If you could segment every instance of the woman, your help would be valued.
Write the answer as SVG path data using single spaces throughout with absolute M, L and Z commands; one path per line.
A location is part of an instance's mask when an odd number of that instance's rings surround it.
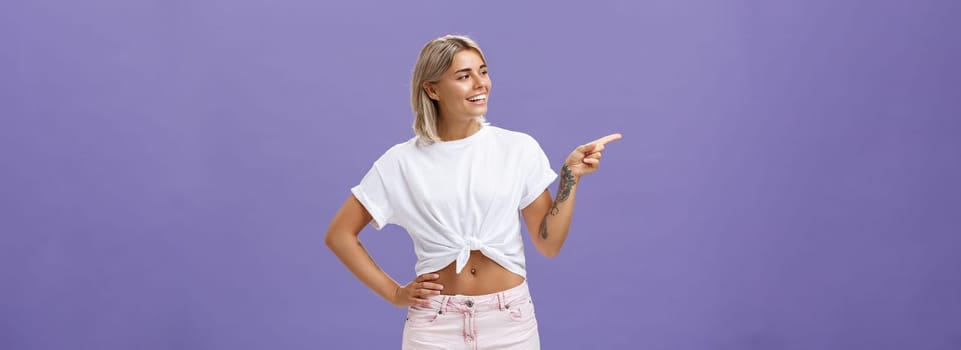
M 530 136 L 492 126 L 485 121 L 491 85 L 486 59 L 477 44 L 467 37 L 449 35 L 429 41 L 421 51 L 412 78 L 412 106 L 415 116 L 415 137 L 388 150 L 374 164 L 336 214 L 328 229 L 325 243 L 361 282 L 393 305 L 409 308 L 403 335 L 403 349 L 539 349 L 537 324 L 527 284 L 519 210 L 538 252 L 549 257 L 557 256 L 567 236 L 580 177 L 597 170 L 606 143 L 621 138 L 617 133 L 578 147 L 564 161 L 556 198 L 552 199 L 546 187 L 557 178 L 539 144 Z M 413 239 L 416 256 L 416 279 L 402 286 L 378 267 L 357 238 L 368 222 L 377 229 L 391 223 L 404 227 Z

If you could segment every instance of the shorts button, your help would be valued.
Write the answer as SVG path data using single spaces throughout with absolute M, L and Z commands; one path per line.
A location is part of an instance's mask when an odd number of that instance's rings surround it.
M 473 307 L 474 303 L 472 300 L 467 300 L 465 304 L 468 306 L 466 307 Z

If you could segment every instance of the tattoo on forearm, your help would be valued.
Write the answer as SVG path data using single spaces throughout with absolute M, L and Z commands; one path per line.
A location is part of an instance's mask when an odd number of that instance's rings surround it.
M 560 191 L 557 196 L 554 207 L 556 208 L 557 202 L 562 202 L 567 200 L 570 194 L 572 189 L 576 182 L 569 167 L 565 164 L 562 168 L 561 180 L 559 184 Z
M 548 235 L 547 222 L 548 216 L 556 216 L 559 212 L 558 203 L 566 201 L 569 198 L 572 188 L 577 183 L 569 167 L 565 164 L 562 168 L 561 173 L 561 177 L 559 185 L 559 191 L 553 204 L 548 213 L 544 217 L 540 226 L 540 235 L 542 239 L 547 239 Z
M 544 218 L 542 220 L 539 231 L 541 238 L 546 240 L 548 238 L 547 221 L 549 213 L 545 214 Z

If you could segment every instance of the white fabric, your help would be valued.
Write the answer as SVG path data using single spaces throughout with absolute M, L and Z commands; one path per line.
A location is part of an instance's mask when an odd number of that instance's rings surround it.
M 513 273 L 526 277 L 526 271 L 519 211 L 534 201 L 557 176 L 537 141 L 528 135 L 485 124 L 479 131 L 463 139 L 426 145 L 415 138 L 393 147 L 378 159 L 352 192 L 373 217 L 372 225 L 378 230 L 388 224 L 395 224 L 404 228 L 412 238 L 417 258 L 415 269 L 417 275 L 439 270 L 456 260 L 456 272 L 460 273 L 466 266 L 472 250 L 477 250 Z

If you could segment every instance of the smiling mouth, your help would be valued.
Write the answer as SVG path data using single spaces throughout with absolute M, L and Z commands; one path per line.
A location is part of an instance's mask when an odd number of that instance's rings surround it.
M 483 94 L 479 95 L 468 98 L 466 99 L 470 102 L 475 102 L 486 101 L 487 97 L 487 95 L 486 94 Z

